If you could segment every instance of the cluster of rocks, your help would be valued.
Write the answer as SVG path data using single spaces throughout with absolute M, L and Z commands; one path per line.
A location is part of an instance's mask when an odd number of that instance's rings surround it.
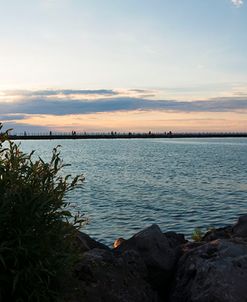
M 128 240 L 120 239 L 115 242 L 115 247 L 112 249 L 94 240 L 84 233 L 79 233 L 77 240 L 82 253 L 82 258 L 75 269 L 74 274 L 80 288 L 80 295 L 73 295 L 69 302 L 146 302 L 150 301 L 189 302 L 247 302 L 247 215 L 242 215 L 234 226 L 209 231 L 197 242 L 186 241 L 183 235 L 172 232 L 163 233 L 157 225 L 153 225 L 136 234 Z

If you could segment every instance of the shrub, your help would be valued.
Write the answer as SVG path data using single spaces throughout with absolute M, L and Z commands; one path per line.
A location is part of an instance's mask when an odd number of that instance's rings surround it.
M 63 177 L 59 176 L 61 171 L 64 166 L 57 148 L 53 150 L 51 161 L 47 163 L 41 159 L 33 160 L 33 153 L 25 154 L 20 150 L 20 146 L 8 140 L 7 133 L 0 134 L 0 301 L 57 301 L 60 282 L 76 260 L 77 254 L 73 244 L 76 232 L 84 221 L 83 216 L 75 215 L 68 210 L 69 203 L 65 201 L 65 194 L 76 187 L 79 181 L 83 180 L 83 176 L 78 176 L 69 182 L 70 176 Z
M 197 242 L 203 241 L 202 240 L 203 234 L 200 228 L 196 227 L 198 228 L 195 228 L 192 235 L 192 239 Z

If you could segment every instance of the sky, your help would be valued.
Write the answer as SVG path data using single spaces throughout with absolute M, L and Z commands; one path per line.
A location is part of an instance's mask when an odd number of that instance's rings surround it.
M 6 129 L 12 127 L 17 134 L 26 131 L 32 133 L 53 131 L 102 132 L 114 131 L 125 132 L 162 132 L 166 131 L 181 132 L 217 131 L 240 132 L 247 132 L 247 0 L 241 0 L 78 0 L 0 0 L 0 120 Z

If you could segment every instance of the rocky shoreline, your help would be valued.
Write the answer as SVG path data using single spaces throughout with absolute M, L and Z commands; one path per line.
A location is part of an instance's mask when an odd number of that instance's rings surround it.
M 75 302 L 150 302 L 160 302 L 164 301 L 171 302 L 247 302 L 247 215 L 242 215 L 234 225 L 209 231 L 198 241 L 194 242 L 186 240 L 184 235 L 173 232 L 162 233 L 158 225 L 153 225 L 141 231 L 126 241 L 121 238 L 116 241 L 112 249 L 96 241 L 83 233 L 79 233 L 77 237 L 77 243 L 82 254 L 81 260 L 76 266 L 73 273 L 74 282 L 64 301 Z

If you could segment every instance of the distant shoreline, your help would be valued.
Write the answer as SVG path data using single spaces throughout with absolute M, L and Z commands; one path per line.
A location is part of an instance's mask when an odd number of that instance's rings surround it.
M 110 133 L 77 133 L 79 134 L 74 133 L 56 134 L 57 133 L 51 134 L 27 134 L 9 135 L 10 140 L 55 140 L 60 139 L 58 140 L 69 139 L 133 139 L 156 138 L 231 138 L 229 137 L 237 138 L 235 137 L 242 138 L 247 137 L 247 132 L 234 133 L 230 132 L 226 133 L 208 133 L 204 132 L 200 133 L 174 133 L 170 132 L 166 133 L 131 133 L 133 132 L 125 133 L 119 133 L 114 132 Z

